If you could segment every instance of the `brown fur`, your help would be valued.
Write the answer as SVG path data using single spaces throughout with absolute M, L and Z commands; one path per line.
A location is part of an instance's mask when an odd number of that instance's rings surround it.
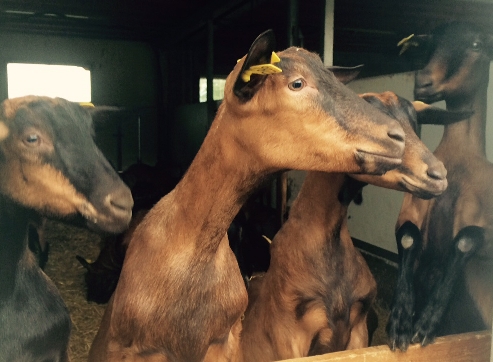
M 101 171 L 100 190 L 97 192 L 106 194 L 105 199 L 95 196 L 100 204 L 96 204 L 87 198 L 94 195 L 83 195 L 66 175 L 59 169 L 60 165 L 50 163 L 57 157 L 54 142 L 57 142 L 56 135 L 58 125 L 64 117 L 83 117 L 90 118 L 89 114 L 81 110 L 65 107 L 65 100 L 53 98 L 28 96 L 6 100 L 2 105 L 2 122 L 9 130 L 7 137 L 0 144 L 0 168 L 7 170 L 0 180 L 0 192 L 30 208 L 41 210 L 44 214 L 62 217 L 80 214 L 95 228 L 107 231 L 120 231 L 127 227 L 131 216 L 132 198 L 127 187 L 118 188 L 114 194 L 105 192 L 106 185 L 122 184 L 116 173 Z M 84 145 L 70 145 L 71 148 L 82 147 L 94 147 L 92 136 L 93 129 L 91 123 L 85 121 L 73 128 L 73 134 L 87 132 L 87 140 L 84 136 Z M 59 119 L 55 117 L 52 126 L 44 128 L 44 117 L 49 117 L 47 108 L 60 112 Z M 27 146 L 23 141 L 31 134 L 37 134 L 39 142 L 34 146 Z M 96 162 L 94 166 L 110 169 L 109 163 L 105 160 L 100 151 L 96 150 L 97 156 L 104 161 L 104 166 Z M 29 119 L 32 124 L 25 128 L 22 122 L 23 118 Z M 70 170 L 80 165 L 63 165 Z M 58 148 L 67 146 L 58 144 Z
M 402 166 L 381 176 L 353 175 L 358 181 L 353 180 L 344 174 L 309 172 L 291 209 L 289 218 L 272 241 L 271 252 L 271 266 L 266 273 L 253 279 L 249 291 L 250 298 L 243 326 L 241 346 L 245 362 L 271 361 L 294 358 L 368 346 L 367 314 L 376 294 L 376 283 L 364 259 L 353 245 L 347 225 L 347 209 L 352 197 L 346 198 L 341 195 L 357 181 L 353 191 L 358 191 L 363 185 L 362 181 L 389 188 L 401 190 L 413 190 L 416 194 L 429 197 L 439 194 L 446 189 L 445 169 L 417 137 L 410 123 L 416 121 L 416 114 L 410 103 L 389 92 L 381 94 L 364 94 L 363 98 L 391 115 L 399 121 L 406 133 L 406 145 Z
M 241 326 L 241 318 L 247 306 L 247 293 L 234 256 L 229 246 L 226 231 L 249 193 L 269 173 L 288 168 L 331 171 L 371 172 L 382 173 L 400 163 L 404 136 L 400 127 L 388 117 L 374 110 L 336 80 L 331 72 L 325 70 L 319 58 L 301 49 L 292 48 L 280 53 L 282 73 L 267 76 L 253 75 L 247 84 L 238 77 L 245 68 L 269 60 L 274 46 L 272 33 L 266 32 L 255 41 L 246 57 L 239 62 L 226 80 L 225 96 L 203 144 L 187 172 L 175 188 L 152 208 L 137 228 L 129 245 L 119 281 L 90 352 L 90 361 L 148 360 L 193 362 L 200 361 L 228 361 L 235 358 Z M 297 91 L 290 88 L 293 81 L 301 78 L 306 86 Z
M 0 106 L 0 253 L 0 361 L 68 361 L 68 348 L 71 324 L 68 310 L 52 281 L 42 272 L 28 247 L 29 227 L 41 230 L 45 217 L 55 216 L 63 219 L 81 214 L 86 218 L 87 225 L 102 231 L 122 231 L 129 223 L 132 204 L 131 194 L 94 143 L 91 116 L 78 105 L 65 100 L 45 97 L 22 97 L 3 101 Z
M 409 220 L 420 229 L 423 240 L 423 248 L 431 260 L 439 261 L 454 248 L 454 238 L 462 228 L 472 225 L 482 227 L 485 233 L 483 246 L 466 262 L 465 275 L 458 277 L 465 281 L 462 287 L 455 287 L 453 301 L 442 320 L 439 334 L 445 334 L 465 332 L 471 327 L 465 327 L 458 317 L 473 314 L 479 311 L 482 321 L 477 321 L 476 326 L 483 324 L 491 330 L 493 305 L 493 195 L 491 184 L 493 177 L 493 165 L 486 159 L 485 150 L 486 98 L 491 56 L 493 49 L 493 37 L 480 32 L 471 25 L 455 23 L 441 27 L 440 37 L 434 40 L 435 47 L 428 63 L 424 68 L 416 73 L 415 94 L 417 98 L 430 102 L 445 100 L 448 111 L 473 111 L 473 115 L 461 122 L 445 125 L 443 137 L 434 153 L 444 164 L 448 171 L 449 187 L 440 197 L 430 200 L 422 200 L 406 194 L 396 226 L 396 230 Z M 473 300 L 472 305 L 463 301 L 469 297 Z M 424 344 L 430 341 L 434 335 L 420 342 Z M 390 344 L 395 346 L 396 341 L 391 339 Z M 415 265 L 419 268 L 421 261 L 417 261 Z M 470 322 L 475 318 L 465 317 Z M 416 288 L 426 287 L 421 285 Z
M 25 166 L 21 162 L 17 163 L 12 162 L 9 166 L 10 172 L 1 181 L 1 189 L 15 199 L 24 199 L 28 206 L 37 209 L 44 209 L 48 213 L 52 210 L 56 210 L 64 215 L 68 215 L 75 214 L 79 208 L 81 209 L 89 206 L 86 198 L 77 192 L 73 186 L 65 177 L 62 173 L 55 169 L 50 165 L 45 164 L 29 166 Z

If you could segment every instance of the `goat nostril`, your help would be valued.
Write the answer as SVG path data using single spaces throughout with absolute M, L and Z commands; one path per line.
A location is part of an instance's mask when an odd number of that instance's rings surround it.
M 427 175 L 431 178 L 437 180 L 442 180 L 446 178 L 446 172 L 445 168 L 441 167 L 429 167 L 427 171 Z
M 121 188 L 115 192 L 109 195 L 107 201 L 109 206 L 113 208 L 118 210 L 127 212 L 127 211 L 132 209 L 133 205 L 133 199 L 130 190 L 126 186 Z
M 389 137 L 395 141 L 402 142 L 406 141 L 405 140 L 405 135 L 404 131 L 400 128 L 391 128 L 387 133 Z
M 433 80 L 432 76 L 431 76 L 433 72 L 428 69 L 423 69 L 415 73 L 415 86 L 424 88 L 425 87 L 431 87 L 433 84 Z
M 429 88 L 433 86 L 433 83 L 431 79 L 420 79 L 422 80 L 417 80 L 415 83 L 415 88 L 423 89 L 425 88 Z

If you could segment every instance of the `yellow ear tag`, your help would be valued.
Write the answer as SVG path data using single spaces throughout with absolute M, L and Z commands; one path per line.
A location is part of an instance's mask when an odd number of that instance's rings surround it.
M 280 62 L 280 59 L 275 52 L 272 52 L 271 59 L 271 64 L 265 64 L 255 65 L 246 70 L 242 73 L 241 77 L 244 82 L 249 82 L 251 74 L 271 74 L 278 73 L 282 72 L 282 69 L 272 64 L 272 63 L 276 63 Z
M 411 34 L 411 35 L 403 39 L 398 42 L 397 47 L 402 46 L 401 51 L 400 49 L 399 55 L 401 55 L 408 49 L 412 46 L 418 47 L 419 43 L 415 41 L 411 41 L 411 40 L 414 36 L 414 34 Z
M 83 107 L 90 108 L 94 108 L 95 106 L 90 102 L 79 102 L 79 105 Z
M 281 61 L 281 60 L 275 52 L 272 52 L 271 59 L 271 64 L 277 63 Z

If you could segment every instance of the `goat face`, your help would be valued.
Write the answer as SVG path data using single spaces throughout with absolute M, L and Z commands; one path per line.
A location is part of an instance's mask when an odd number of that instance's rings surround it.
M 372 93 L 365 93 L 360 96 L 374 106 L 398 121 L 406 133 L 406 144 L 402 164 L 396 168 L 379 177 L 368 175 L 356 175 L 352 176 L 360 181 L 388 188 L 409 192 L 418 197 L 427 199 L 440 195 L 447 187 L 446 170 L 444 166 L 422 142 L 416 134 L 419 119 L 427 116 L 435 119 L 439 117 L 429 110 L 429 106 L 420 101 L 417 111 L 411 102 L 391 92 L 385 92 L 380 94 Z M 450 112 L 442 110 L 442 117 L 447 117 Z
M 90 228 L 110 232 L 119 232 L 126 228 L 130 220 L 133 203 L 130 191 L 121 180 L 97 147 L 93 139 L 92 120 L 88 112 L 79 105 L 59 98 L 36 97 L 31 96 L 6 100 L 1 104 L 0 133 L 0 168 L 6 176 L 1 179 L 0 192 L 21 204 L 47 215 L 64 218 L 82 214 Z
M 233 136 L 233 141 L 239 144 L 266 165 L 270 172 L 290 168 L 336 172 L 360 172 L 381 174 L 400 164 L 404 143 L 404 133 L 396 121 L 370 106 L 337 79 L 333 72 L 326 68 L 318 55 L 299 48 L 292 47 L 278 53 L 280 61 L 277 65 L 282 69 L 281 73 L 266 75 L 252 74 L 249 81 L 245 82 L 241 75 L 252 66 L 270 62 L 273 45 L 268 32 L 264 33 L 253 43 L 248 55 L 238 62 L 235 68 L 226 80 L 224 100 L 217 115 L 228 112 L 235 121 L 223 126 L 234 129 L 227 133 Z
M 471 24 L 459 22 L 451 22 L 443 25 L 435 29 L 431 35 L 420 39 L 428 39 L 423 46 L 427 47 L 428 58 L 426 66 L 416 73 L 414 94 L 416 99 L 429 103 L 445 100 L 448 102 L 459 103 L 468 101 L 478 91 L 484 91 L 488 84 L 489 63 L 493 57 L 493 36 L 485 33 Z

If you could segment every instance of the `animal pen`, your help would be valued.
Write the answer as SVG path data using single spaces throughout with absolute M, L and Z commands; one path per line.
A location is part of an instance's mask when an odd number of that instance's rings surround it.
M 74 64 L 91 70 L 93 103 L 116 106 L 123 115 L 96 122 L 96 140 L 105 155 L 119 172 L 134 163 L 151 164 L 162 163 L 177 170 L 174 176 L 182 175 L 195 155 L 221 102 L 213 98 L 213 79 L 223 79 L 247 50 L 254 36 L 273 27 L 279 40 L 279 50 L 295 45 L 319 53 L 326 65 L 365 65 L 358 78 L 347 86 L 357 93 L 393 91 L 406 99 L 413 100 L 414 72 L 420 67 L 406 53 L 399 55 L 398 41 L 414 33 L 419 34 L 449 20 L 468 20 L 483 26 L 492 34 L 493 3 L 489 0 L 455 0 L 436 2 L 425 0 L 395 2 L 390 0 L 309 0 L 217 0 L 209 2 L 199 0 L 175 1 L 101 1 L 53 0 L 45 4 L 33 0 L 22 1 L 6 0 L 0 6 L 0 41 L 3 45 L 0 63 L 23 62 Z M 438 337 L 434 342 L 424 347 L 413 343 L 405 352 L 389 350 L 386 329 L 397 278 L 398 259 L 394 233 L 395 222 L 402 202 L 402 193 L 366 186 L 363 193 L 363 205 L 349 205 L 347 221 L 352 236 L 376 280 L 378 291 L 374 306 L 379 321 L 370 347 L 286 360 L 293 362 L 387 362 L 395 361 L 472 362 L 493 362 L 492 333 L 487 330 Z M 44 270 L 54 282 L 68 308 L 73 323 L 69 351 L 72 362 L 87 361 L 89 351 L 107 305 L 86 301 L 85 270 L 74 256 L 81 255 L 91 261 L 95 261 L 104 242 L 104 235 L 58 221 L 49 220 L 43 235 L 50 245 L 48 262 Z M 296 171 L 286 171 L 276 178 L 268 199 L 276 211 L 276 221 L 284 222 L 295 195 L 301 186 L 304 175 Z M 493 84 L 490 80 L 487 103 L 489 112 L 486 129 L 487 157 L 493 161 Z M 420 128 L 422 141 L 433 151 L 439 143 L 443 128 L 423 124 Z M 207 101 L 198 103 L 199 77 L 207 80 Z M 0 99 L 7 98 L 7 77 L 0 68 Z M 411 51 L 419 46 L 410 36 L 407 47 Z

